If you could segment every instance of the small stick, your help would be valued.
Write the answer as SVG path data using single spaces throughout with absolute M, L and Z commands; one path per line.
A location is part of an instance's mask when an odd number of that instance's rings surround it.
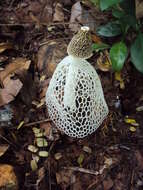
M 77 171 L 88 174 L 94 175 L 98 176 L 97 175 L 101 174 L 100 170 L 99 172 L 97 171 L 95 171 L 87 169 L 76 167 L 62 167 L 67 170 Z M 105 169 L 105 168 L 104 167 L 104 169 Z
M 92 21 L 88 22 L 81 22 L 83 23 L 75 22 L 63 22 L 51 23 L 41 22 L 40 25 L 47 26 L 47 27 L 52 26 L 64 25 L 77 24 L 77 23 L 83 25 L 83 24 L 96 23 L 95 21 Z M 26 26 L 27 25 L 28 26 L 33 24 L 37 24 L 34 22 L 24 22 L 26 23 L 22 22 L 24 23 L 0 23 L 0 26 L 15 26 L 20 25 L 18 26 L 22 25 L 20 26 Z
M 51 122 L 51 119 L 47 118 L 49 119 L 46 119 L 42 120 L 29 123 L 24 124 L 23 126 L 25 127 L 29 127 L 34 125 L 43 123 L 47 122 Z
M 17 146 L 11 142 L 6 138 L 4 136 L 0 135 L 0 139 L 1 138 L 8 143 L 8 144 L 13 146 L 17 148 Z

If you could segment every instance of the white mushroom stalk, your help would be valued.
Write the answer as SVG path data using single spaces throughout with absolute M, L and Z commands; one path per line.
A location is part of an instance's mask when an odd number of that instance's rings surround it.
M 49 115 L 57 127 L 62 131 L 68 135 L 72 137 L 82 138 L 94 132 L 101 124 L 107 115 L 108 113 L 108 108 L 104 98 L 103 92 L 100 80 L 95 70 L 86 59 L 92 56 L 92 49 L 91 47 L 92 43 L 90 34 L 89 27 L 81 27 L 81 30 L 73 37 L 68 46 L 67 51 L 69 55 L 62 60 L 58 65 L 54 73 L 49 85 L 46 95 L 46 101 L 49 113 Z

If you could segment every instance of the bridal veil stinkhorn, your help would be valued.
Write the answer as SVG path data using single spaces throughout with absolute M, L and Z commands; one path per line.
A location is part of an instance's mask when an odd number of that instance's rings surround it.
M 72 137 L 82 138 L 94 132 L 101 124 L 107 115 L 108 113 L 108 107 L 105 100 L 100 80 L 97 73 L 93 67 L 85 60 L 92 56 L 92 43 L 90 34 L 89 27 L 83 26 L 80 30 L 72 39 L 69 44 L 67 48 L 68 55 L 59 63 L 53 75 L 46 93 L 46 102 L 49 114 L 50 117 L 57 127 L 66 134 Z

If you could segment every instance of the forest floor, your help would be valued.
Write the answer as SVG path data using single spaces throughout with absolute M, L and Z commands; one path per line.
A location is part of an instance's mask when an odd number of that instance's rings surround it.
M 81 139 L 74 139 L 60 133 L 48 117 L 47 109 L 45 103 L 45 94 L 54 71 L 58 63 L 67 55 L 66 51 L 67 45 L 74 34 L 82 25 L 88 24 L 91 29 L 94 42 L 98 38 L 95 33 L 95 28 L 111 19 L 110 13 L 102 13 L 88 1 L 84 1 L 80 4 L 70 0 L 59 1 L 43 0 L 36 1 L 30 0 L 1 0 L 0 5 L 0 88 L 0 176 L 5 172 L 5 177 L 7 182 L 11 177 L 11 173 L 7 170 L 7 164 L 11 166 L 16 178 L 12 179 L 19 186 L 15 189 L 28 190 L 122 190 L 143 190 L 143 83 L 143 75 L 138 72 L 132 65 L 129 59 L 122 71 L 123 85 L 114 77 L 114 73 L 110 69 L 105 72 L 101 65 L 97 65 L 97 59 L 106 57 L 108 51 L 98 52 L 93 55 L 89 60 L 96 69 L 101 79 L 102 86 L 109 109 L 109 114 L 103 123 L 93 134 Z M 44 135 L 39 134 L 48 144 L 44 147 L 40 147 L 37 151 L 45 151 L 49 154 L 44 157 L 40 157 L 32 150 L 29 147 L 36 144 L 36 136 L 33 131 L 36 128 L 44 131 Z M 114 37 L 111 41 L 103 39 L 102 40 L 111 44 L 118 40 Z M 0 187 L 5 186 L 3 179 L 0 177 Z M 76 8 L 71 9 L 74 4 Z

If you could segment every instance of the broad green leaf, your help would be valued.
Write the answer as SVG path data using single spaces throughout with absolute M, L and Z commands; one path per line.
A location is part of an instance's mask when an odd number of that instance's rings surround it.
M 125 43 L 121 42 L 117 42 L 119 43 L 114 44 L 110 50 L 110 58 L 112 63 L 112 67 L 114 71 L 118 71 L 117 72 L 121 70 L 127 57 L 128 53 L 127 47 L 126 47 Z
M 102 43 L 94 43 L 92 46 L 93 51 L 98 51 L 102 50 L 107 49 L 110 47 L 108 44 Z
M 106 37 L 112 37 L 117 36 L 121 34 L 121 29 L 119 24 L 115 22 L 110 22 L 106 24 L 106 25 L 98 27 L 97 32 L 99 35 Z
M 131 50 L 131 59 L 133 63 L 137 70 L 141 72 L 142 74 L 143 72 L 143 35 L 141 32 L 137 37 L 133 44 L 132 43 Z
M 100 7 L 102 11 L 107 9 L 116 4 L 120 3 L 122 0 L 100 0 Z
M 112 11 L 112 15 L 116 18 L 121 18 L 126 15 L 125 14 L 122 10 L 117 9 L 113 9 Z

